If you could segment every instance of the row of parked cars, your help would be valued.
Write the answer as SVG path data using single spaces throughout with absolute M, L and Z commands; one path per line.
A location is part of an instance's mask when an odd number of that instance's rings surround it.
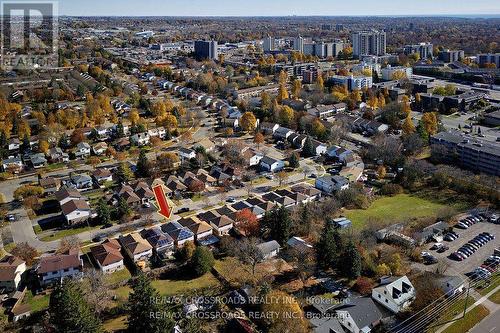
M 477 215 L 472 215 L 461 220 L 455 225 L 456 228 L 463 229 L 467 229 L 474 224 L 481 222 L 484 220 L 484 216 L 483 216 L 479 214 Z
M 473 254 L 481 247 L 492 240 L 496 237 L 494 235 L 488 232 L 483 232 L 478 235 L 450 255 L 450 258 L 459 261 L 461 261 L 467 258 Z
M 444 235 L 443 239 L 449 242 L 451 242 L 459 238 L 459 234 L 454 231 L 450 231 Z
M 496 255 L 492 255 L 485 260 L 482 265 L 473 270 L 469 275 L 469 277 L 473 278 L 477 278 L 486 279 L 490 277 L 491 277 L 491 275 L 496 273 L 499 265 L 500 265 L 500 256 Z

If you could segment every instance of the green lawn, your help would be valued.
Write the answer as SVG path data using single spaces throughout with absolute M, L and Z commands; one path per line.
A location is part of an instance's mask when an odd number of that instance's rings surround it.
M 23 304 L 29 304 L 32 310 L 32 312 L 36 312 L 44 310 L 48 308 L 49 304 L 50 295 L 49 294 L 45 295 L 40 294 L 35 296 L 29 291 L 27 291 L 25 297 L 23 301 Z
M 106 275 L 106 280 L 109 285 L 113 285 L 120 282 L 131 279 L 131 274 L 127 268 L 123 269 Z
M 119 316 L 119 317 L 109 320 L 103 323 L 104 329 L 108 332 L 113 332 L 125 330 L 127 327 L 127 316 Z
M 64 168 L 66 165 L 67 164 L 60 162 L 62 163 L 48 164 L 45 168 L 45 170 L 48 171 L 52 171 Z
M 483 305 L 478 305 L 466 314 L 464 318 L 460 319 L 443 331 L 443 333 L 450 333 L 467 332 L 484 318 L 489 314 L 489 310 Z
M 404 222 L 416 218 L 431 216 L 435 216 L 438 211 L 446 206 L 443 204 L 438 203 L 407 194 L 401 194 L 391 197 L 385 197 L 375 200 L 368 209 L 364 210 L 360 209 L 354 210 L 346 210 L 344 215 L 352 221 L 354 228 L 361 228 L 370 218 L 382 221 L 388 223 Z
M 33 227 L 35 234 L 38 234 L 42 232 L 43 231 L 41 227 L 39 226 L 41 225 L 36 224 L 38 225 L 34 225 Z
M 193 294 L 203 289 L 209 289 L 213 290 L 220 287 L 220 282 L 210 273 L 209 273 L 197 278 L 189 280 L 152 280 L 152 286 L 157 289 L 161 296 L 168 296 L 184 294 Z M 130 286 L 123 286 L 112 291 L 116 296 L 118 301 L 126 301 L 131 290 Z
M 497 291 L 488 298 L 491 301 L 497 304 L 500 304 L 500 290 Z
M 76 228 L 66 229 L 57 231 L 52 235 L 45 236 L 40 239 L 42 241 L 50 241 L 57 240 L 61 239 L 65 237 L 76 235 L 83 232 L 92 230 L 100 228 L 98 227 L 93 227 L 85 226 L 87 227 Z

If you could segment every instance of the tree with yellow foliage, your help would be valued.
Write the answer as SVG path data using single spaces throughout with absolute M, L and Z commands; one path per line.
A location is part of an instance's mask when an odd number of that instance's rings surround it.
M 280 123 L 287 126 L 293 123 L 295 115 L 294 112 L 294 110 L 288 106 L 283 106 L 280 111 L 279 113 Z
M 300 80 L 296 79 L 297 80 L 294 80 L 292 88 L 292 94 L 295 100 L 299 99 L 300 95 L 300 94 L 302 87 Z
M 43 140 L 39 140 L 38 145 L 38 149 L 40 153 L 42 153 L 47 154 L 49 150 L 49 145 L 47 141 Z
M 438 120 L 437 116 L 435 112 L 427 112 L 423 114 L 422 119 L 421 119 L 424 126 L 424 128 L 429 135 L 433 135 L 437 133 L 438 127 Z
M 278 83 L 284 85 L 287 83 L 288 78 L 288 74 L 283 70 L 281 71 L 280 72 L 278 78 Z
M 241 118 L 240 125 L 243 130 L 247 132 L 250 132 L 255 130 L 257 121 L 255 115 L 251 112 L 245 112 Z
M 373 96 L 370 96 L 367 103 L 370 108 L 374 110 L 378 108 L 378 99 L 375 95 L 371 95 Z
M 324 81 L 322 75 L 318 75 L 318 77 L 316 83 L 316 87 L 318 91 L 323 92 L 324 90 Z
M 265 300 L 261 310 L 263 314 L 273 314 L 267 316 L 266 323 L 268 327 L 268 332 L 273 333 L 303 333 L 308 332 L 308 325 L 304 317 L 304 314 L 300 306 L 294 297 L 282 291 L 276 290 L 272 290 L 265 296 Z
M 289 98 L 289 95 L 285 84 L 280 83 L 279 88 L 278 94 L 276 99 L 279 104 L 280 102 L 280 104 L 285 100 Z
M 408 135 L 414 133 L 416 129 L 410 115 L 407 115 L 404 122 L 403 121 L 402 130 L 405 135 Z
M 18 128 L 18 133 L 17 133 L 19 138 L 23 138 L 26 136 L 30 137 L 31 135 L 31 130 L 29 124 L 24 120 L 23 120 L 19 123 Z
M 167 114 L 162 117 L 157 117 L 156 119 L 156 123 L 158 126 L 162 126 L 170 132 L 178 128 L 178 123 L 177 119 L 174 115 L 170 114 Z
M 349 98 L 356 102 L 356 103 L 361 102 L 362 98 L 361 91 L 357 89 L 355 89 L 349 94 Z
M 394 80 L 399 80 L 407 78 L 406 72 L 402 70 L 396 70 L 392 75 L 391 79 Z
M 138 112 L 137 109 L 133 108 L 129 113 L 129 117 L 128 115 L 129 120 L 132 124 L 133 126 L 138 124 L 140 120 L 140 117 Z
M 411 114 L 411 109 L 408 96 L 406 95 L 405 94 L 402 98 L 402 111 L 404 116 L 407 117 Z
M 337 99 L 339 101 L 345 101 L 347 98 L 349 93 L 346 86 L 344 85 L 337 85 L 333 87 L 332 93 L 333 97 Z

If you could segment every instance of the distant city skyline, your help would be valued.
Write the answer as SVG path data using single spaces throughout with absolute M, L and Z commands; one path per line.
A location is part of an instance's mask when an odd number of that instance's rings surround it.
M 167 1 L 153 0 L 134 1 L 130 0 L 89 0 L 85 1 L 59 0 L 59 15 L 78 16 L 293 16 L 386 16 L 434 16 L 438 15 L 449 16 L 461 16 L 483 14 L 489 16 L 500 14 L 500 6 L 498 0 L 477 0 L 473 2 L 462 0 L 425 0 L 410 2 L 387 0 L 372 1 L 364 0 L 359 0 L 355 3 L 335 0 L 312 0 L 306 1 L 292 0 L 284 1 L 262 0 L 222 0 L 214 1 L 192 0 L 171 0 Z

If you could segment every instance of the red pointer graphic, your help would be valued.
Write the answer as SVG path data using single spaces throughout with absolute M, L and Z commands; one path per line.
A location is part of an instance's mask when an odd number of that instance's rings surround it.
M 164 191 L 163 185 L 158 185 L 153 188 L 154 193 L 159 209 L 158 213 L 168 219 L 171 217 L 172 212 L 166 197 Z

